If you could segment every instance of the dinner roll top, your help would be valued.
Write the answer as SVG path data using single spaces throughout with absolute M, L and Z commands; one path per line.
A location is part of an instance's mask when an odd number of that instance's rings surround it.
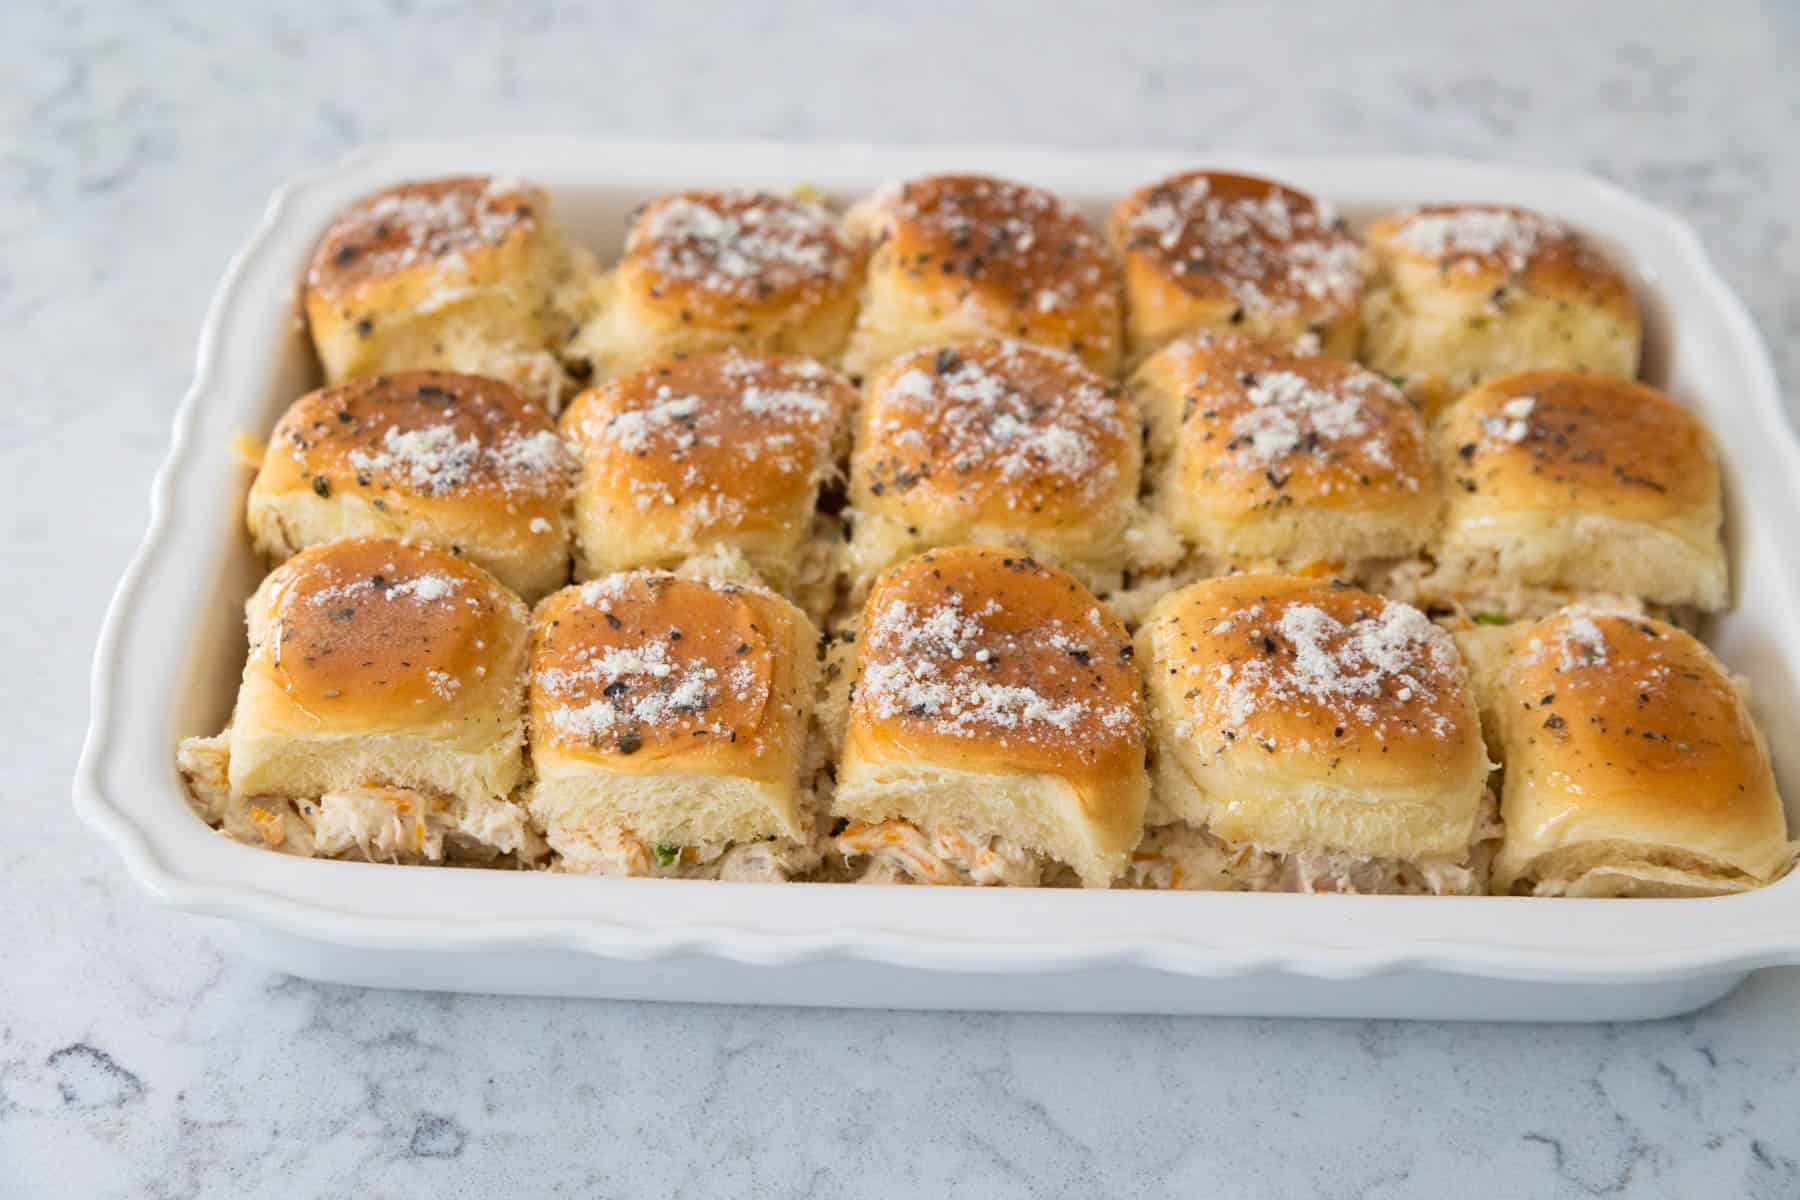
M 841 353 L 853 321 L 862 280 L 861 258 L 825 207 L 806 201 L 751 191 L 687 191 L 652 200 L 635 215 L 620 266 L 600 287 L 597 310 L 571 342 L 571 352 L 590 361 L 600 376 L 622 374 L 664 358 L 726 348 L 793 353 L 833 362 Z
M 1674 626 L 1636 615 L 1572 608 L 1519 631 L 1500 677 L 1499 712 L 1506 768 L 1501 802 L 1507 833 L 1495 866 L 1495 890 L 1573 895 L 1694 895 L 1736 891 L 1768 882 L 1788 869 L 1793 853 L 1766 749 L 1736 682 L 1705 646 Z
M 1068 865 L 1090 886 L 1104 886 L 1118 873 L 1141 830 L 1147 788 L 1141 684 L 1123 626 L 1077 580 L 1059 570 L 995 547 L 954 547 L 929 552 L 897 565 L 877 582 L 868 599 L 858 645 L 857 671 L 833 811 L 870 823 L 898 817 L 925 828 L 953 828 L 1002 837 Z
M 484 175 L 407 182 L 363 198 L 342 214 L 321 239 L 307 273 L 303 299 L 311 333 L 328 382 L 415 368 L 438 367 L 506 378 L 554 408 L 567 382 L 550 347 L 567 332 L 556 302 L 558 290 L 568 284 L 577 266 L 549 217 L 549 198 L 541 189 L 518 180 Z
M 866 375 L 908 349 L 995 337 L 1015 338 L 1069 351 L 1102 374 L 1116 374 L 1120 351 L 1120 301 L 1117 271 L 1105 245 L 1082 215 L 1051 192 L 978 174 L 923 177 L 885 190 L 856 206 L 847 217 L 848 228 L 871 252 L 863 304 L 845 358 L 846 370 Z
M 385 536 L 434 544 L 469 558 L 530 600 L 546 594 L 567 581 L 569 532 L 565 511 L 575 467 L 550 418 L 516 388 L 494 379 L 421 370 L 359 379 L 298 398 L 277 423 L 249 498 L 246 517 L 256 547 L 279 563 L 305 547 L 354 536 Z
M 1136 635 L 1156 732 L 1157 775 L 1150 820 L 1204 826 L 1222 840 L 1287 854 L 1336 853 L 1414 862 L 1467 858 L 1485 786 L 1487 763 L 1469 678 L 1449 635 L 1412 607 L 1357 590 L 1292 576 L 1240 575 L 1194 584 L 1161 600 Z
M 681 845 L 774 836 L 804 837 L 811 831 L 799 775 L 813 702 L 817 635 L 805 616 L 787 601 L 758 589 L 651 572 L 617 574 L 564 589 L 546 600 L 535 613 L 530 680 L 530 714 L 536 779 L 533 816 L 568 825 L 574 808 L 590 828 L 617 823 L 645 838 Z M 707 789 L 703 781 L 726 779 L 754 785 L 733 790 Z M 661 784 L 661 792 L 630 786 L 629 776 Z
M 1145 186 L 1118 203 L 1110 218 L 1111 239 L 1124 263 L 1129 351 L 1138 360 L 1176 337 L 1205 330 L 1227 331 L 1285 346 L 1301 342 L 1332 356 L 1351 357 L 1357 346 L 1362 283 L 1361 250 L 1329 208 L 1303 192 L 1267 179 L 1223 172 L 1191 171 Z
M 586 578 L 642 567 L 671 567 L 708 552 L 739 554 L 774 588 L 810 606 L 830 591 L 837 524 L 817 511 L 821 486 L 838 475 L 856 394 L 843 377 L 807 359 L 724 351 L 656 364 L 615 379 L 581 394 L 562 418 L 562 429 L 581 457 L 575 505 L 577 575 Z
M 1717 609 L 1728 603 L 1727 565 L 1722 540 L 1721 482 L 1715 451 L 1709 433 L 1688 411 L 1655 389 L 1628 381 L 1558 370 L 1533 370 L 1497 378 L 1467 393 L 1444 414 L 1437 436 L 1438 453 L 1450 477 L 1448 515 L 1437 549 L 1442 585 L 1452 592 L 1500 592 L 1517 585 L 1633 597 L 1661 604 Z
M 1135 509 L 1139 478 L 1140 440 L 1137 413 L 1121 390 L 1066 353 L 1015 341 L 994 340 L 911 351 L 895 359 L 866 383 L 850 477 L 856 525 L 850 557 L 860 585 L 897 560 L 936 545 L 981 542 L 1012 546 L 1070 570 L 1097 586 L 1109 573 L 1115 586 L 1125 558 L 1124 536 Z
M 1221 564 L 1347 562 L 1412 554 L 1429 540 L 1442 502 L 1440 480 L 1423 420 L 1401 392 L 1386 379 L 1354 363 L 1329 357 L 1296 355 L 1238 338 L 1203 335 L 1174 342 L 1146 361 L 1131 381 L 1149 431 L 1150 506 L 1190 545 Z
M 1373 270 L 1365 310 L 1364 362 L 1401 379 L 1432 406 L 1485 379 L 1523 368 L 1563 368 L 1628 379 L 1637 373 L 1641 338 L 1640 318 L 1624 274 L 1565 224 L 1530 210 L 1491 205 L 1436 205 L 1397 211 L 1374 222 L 1364 238 Z
M 300 552 L 268 575 L 247 605 L 250 648 L 231 729 L 230 783 L 233 793 L 305 796 L 375 782 L 468 794 L 473 787 L 498 798 L 509 793 L 521 774 L 521 724 L 528 614 L 524 604 L 486 571 L 445 551 L 386 539 L 356 538 L 323 544 Z

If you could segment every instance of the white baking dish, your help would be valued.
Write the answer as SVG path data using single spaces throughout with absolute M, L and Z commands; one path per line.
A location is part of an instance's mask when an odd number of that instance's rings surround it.
M 1593 236 L 1631 272 L 1648 318 L 1647 377 L 1699 410 L 1724 445 L 1737 608 L 1710 632 L 1723 659 L 1750 678 L 1794 821 L 1800 794 L 1800 448 L 1782 416 L 1773 369 L 1750 321 L 1685 224 L 1610 186 L 1579 176 L 1431 159 L 1269 159 L 1245 155 L 737 144 L 643 144 L 558 136 L 477 138 L 370 149 L 283 188 L 222 282 L 201 333 L 196 380 L 176 418 L 171 452 L 154 485 L 149 529 L 114 598 L 95 654 L 92 719 L 75 783 L 76 807 L 156 898 L 178 909 L 238 920 L 251 954 L 286 971 L 327 980 L 398 987 L 685 1000 L 916 1007 L 1534 1019 L 1642 1018 L 1685 1011 L 1720 997 L 1755 967 L 1800 961 L 1800 875 L 1753 894 L 1706 900 L 1606 901 L 899 888 L 624 880 L 308 861 L 235 844 L 210 831 L 188 810 L 172 758 L 178 736 L 218 730 L 227 716 L 244 654 L 242 606 L 259 573 L 240 518 L 249 472 L 231 454 L 234 433 L 265 434 L 282 407 L 316 380 L 297 315 L 296 282 L 316 237 L 336 211 L 364 192 L 407 177 L 481 171 L 529 176 L 551 188 L 561 222 L 601 254 L 616 252 L 632 205 L 680 187 L 813 185 L 842 201 L 890 180 L 941 170 L 979 170 L 1047 185 L 1099 214 L 1133 186 L 1190 165 L 1235 166 L 1290 181 L 1332 200 L 1353 220 L 1405 203 L 1433 200 L 1513 202 L 1558 214 Z

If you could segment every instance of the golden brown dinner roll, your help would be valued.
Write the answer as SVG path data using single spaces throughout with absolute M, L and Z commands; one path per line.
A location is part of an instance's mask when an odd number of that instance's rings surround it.
M 1203 331 L 1229 332 L 1283 346 L 1350 358 L 1357 349 L 1362 278 L 1360 248 L 1329 208 L 1302 192 L 1266 179 L 1223 172 L 1191 171 L 1142 187 L 1115 206 L 1109 227 L 1113 243 L 1124 263 L 1128 349 L 1135 362 L 1177 337 Z
M 589 311 L 568 349 L 571 356 L 586 359 L 600 378 L 626 373 L 661 359 L 733 347 L 755 351 L 790 353 L 835 363 L 851 330 L 862 280 L 862 260 L 824 207 L 804 200 L 746 191 L 692 191 L 661 197 L 636 214 L 619 268 L 590 288 Z
M 1442 417 L 1435 440 L 1449 479 L 1447 515 L 1433 553 L 1439 565 L 1422 586 L 1431 597 L 1460 603 L 1472 611 L 1516 617 L 1541 615 L 1576 596 L 1600 594 L 1710 610 L 1724 607 L 1729 600 L 1718 464 L 1709 434 L 1693 416 L 1659 391 L 1632 382 L 1558 370 L 1513 373 L 1481 385 L 1458 400 Z
M 1102 240 L 1077 211 L 1049 192 L 1004 180 L 970 174 L 920 178 L 885 190 L 857 205 L 847 216 L 848 228 L 871 252 L 862 307 L 843 362 L 848 371 L 865 376 L 908 349 L 996 337 L 1015 338 L 1073 352 L 1095 371 L 1115 375 L 1120 355 L 1120 303 L 1117 270 Z
M 1414 555 L 1429 539 L 1443 499 L 1424 421 L 1397 388 L 1378 375 L 1344 359 L 1292 354 L 1237 338 L 1203 335 L 1178 341 L 1153 355 L 1131 379 L 1149 433 L 1150 517 L 1169 526 L 1199 561 L 1194 564 L 1200 574 L 1217 574 L 1232 566 L 1327 564 L 1332 572 L 1356 575 L 1371 561 Z
M 422 371 L 360 379 L 308 394 L 295 401 L 277 424 L 247 504 L 248 524 L 257 548 L 278 563 L 310 545 L 357 536 L 386 536 L 438 545 L 477 563 L 528 600 L 535 600 L 568 581 L 569 533 L 566 511 L 574 465 L 549 416 L 510 384 L 481 377 Z
M 840 522 L 819 510 L 822 486 L 837 475 L 856 395 L 843 377 L 809 360 L 726 351 L 654 364 L 579 395 L 562 419 L 562 430 L 578 451 L 581 468 L 575 503 L 577 576 L 584 579 L 640 567 L 672 567 L 704 555 L 717 561 L 720 576 L 741 577 L 735 565 L 747 564 L 753 574 L 817 615 L 830 599 L 841 540 Z
M 811 847 L 816 767 L 808 749 L 816 672 L 816 632 L 803 614 L 786 601 L 758 589 L 639 571 L 564 588 L 536 611 L 531 656 L 530 705 L 535 782 L 530 789 L 529 811 L 568 871 L 738 879 L 784 879 L 817 863 Z
M 866 383 L 850 477 L 855 529 L 849 555 L 859 589 L 890 564 L 938 544 L 985 543 L 1010 546 L 1072 571 L 1094 588 L 1116 587 L 1125 562 L 1125 535 L 1136 510 L 1141 449 L 1137 413 L 1120 389 L 1088 370 L 1072 355 L 1022 342 L 995 340 L 912 351 L 893 360 Z
M 1528 210 L 1496 206 L 1438 205 L 1393 212 L 1374 223 L 1365 235 L 1372 270 L 1364 307 L 1363 360 L 1380 372 L 1397 378 L 1432 409 L 1482 380 L 1524 368 L 1561 368 L 1629 379 L 1637 372 L 1641 335 L 1639 317 L 1629 285 L 1621 271 L 1560 222 Z
M 1505 765 L 1501 804 L 1506 834 L 1493 868 L 1497 893 L 1585 896 L 1696 896 L 1741 891 L 1769 882 L 1786 871 L 1794 855 L 1766 749 L 1734 678 L 1700 642 L 1677 628 L 1642 616 L 1573 608 L 1518 631 L 1500 678 L 1498 710 Z
M 1036 884 L 1065 866 L 1087 886 L 1106 887 L 1123 868 L 1140 832 L 1147 791 L 1141 686 L 1127 637 L 1118 620 L 1070 575 L 1006 549 L 960 546 L 932 551 L 901 563 L 878 580 L 868 600 L 858 644 L 857 671 L 832 811 L 847 821 L 829 844 L 832 852 L 871 869 L 867 878 L 908 882 Z
M 305 308 L 313 341 L 329 384 L 380 373 L 422 368 L 440 368 L 508 379 L 554 411 L 567 388 L 567 379 L 552 349 L 566 334 L 567 318 L 560 313 L 559 293 L 572 285 L 586 259 L 567 250 L 549 215 L 549 197 L 539 188 L 511 178 L 465 176 L 403 183 L 359 200 L 327 230 L 312 259 L 305 286 Z
M 1414 608 L 1358 590 L 1293 576 L 1240 575 L 1197 583 L 1162 599 L 1135 638 L 1150 698 L 1154 771 L 1148 835 L 1134 856 L 1133 878 L 1143 886 L 1238 890 L 1472 893 L 1485 892 L 1485 844 L 1494 836 L 1486 756 L 1468 676 L 1449 635 Z
M 543 846 L 510 796 L 524 774 L 524 684 L 529 618 L 524 604 L 487 572 L 445 551 L 386 539 L 352 538 L 303 550 L 268 575 L 247 605 L 250 649 L 230 726 L 219 738 L 187 740 L 180 756 L 202 810 L 233 836 L 296 853 L 410 860 L 540 854 Z

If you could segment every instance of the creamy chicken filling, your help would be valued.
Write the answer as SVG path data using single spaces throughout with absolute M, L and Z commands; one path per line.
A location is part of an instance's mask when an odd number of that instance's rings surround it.
M 542 857 L 548 847 L 530 826 L 524 808 L 504 799 L 451 797 L 409 788 L 373 784 L 328 792 L 314 799 L 273 796 L 234 797 L 228 783 L 228 738 L 185 738 L 178 751 L 178 764 L 188 784 L 192 805 L 203 819 L 236 840 L 301 856 L 338 857 L 355 853 L 374 862 L 489 862 L 509 854 L 526 864 Z
M 562 871 L 625 877 L 674 878 L 756 882 L 784 882 L 813 870 L 820 858 L 817 850 L 803 842 L 781 837 L 745 842 L 723 841 L 684 845 L 648 841 L 623 828 L 611 827 L 594 830 L 553 829 L 552 840 L 559 853 Z
M 1451 609 L 1477 623 L 1500 625 L 1543 617 L 1571 604 L 1580 603 L 1610 611 L 1647 612 L 1662 619 L 1677 618 L 1677 610 L 1646 605 L 1638 596 L 1523 583 L 1502 570 L 1499 551 L 1490 550 L 1454 563 L 1435 563 L 1422 558 L 1381 566 L 1362 580 L 1364 585 L 1383 595 L 1427 609 Z
M 1293 854 L 1270 851 L 1245 843 L 1226 843 L 1204 828 L 1180 822 L 1149 829 L 1132 856 L 1126 879 L 1130 886 L 1153 889 L 1356 894 L 1481 895 L 1488 892 L 1489 869 L 1502 832 L 1496 801 L 1491 791 L 1485 794 L 1467 858 L 1463 861 L 1437 860 L 1408 861 L 1337 853 Z
M 223 734 L 206 737 L 188 737 L 181 740 L 177 752 L 177 766 L 187 784 L 188 796 L 191 806 L 209 824 L 216 826 L 221 823 L 230 805 L 228 736 Z
M 941 885 L 977 885 L 1038 886 L 1044 879 L 1047 863 L 1044 856 L 1000 838 L 946 827 L 923 829 L 899 818 L 874 823 L 852 821 L 828 841 L 829 852 L 842 858 L 858 883 L 911 883 Z
M 410 861 L 441 862 L 451 860 L 488 859 L 512 853 L 524 862 L 541 856 L 546 848 L 542 838 L 530 828 L 524 808 L 509 801 L 486 797 L 472 799 L 429 794 L 414 789 L 370 785 L 325 793 L 315 802 L 295 802 L 300 815 L 312 828 L 316 855 L 338 856 L 356 852 L 373 861 Z
M 1129 627 L 1141 622 L 1161 597 L 1194 583 L 1231 574 L 1259 572 L 1289 574 L 1351 583 L 1410 602 L 1417 591 L 1416 572 L 1423 569 L 1418 560 L 1385 558 L 1294 560 L 1274 558 L 1227 559 L 1190 548 L 1173 564 L 1142 565 L 1127 574 L 1122 588 L 1102 595 Z

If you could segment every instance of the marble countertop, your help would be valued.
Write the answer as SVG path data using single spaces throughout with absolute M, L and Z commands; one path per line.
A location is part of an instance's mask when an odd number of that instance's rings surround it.
M 0 407 L 0 562 L 4 563 L 0 724 L 22 773 L 0 827 L 0 1194 L 36 1196 L 484 1195 L 1197 1194 L 1386 1198 L 1427 1194 L 1790 1197 L 1800 1193 L 1800 971 L 1767 971 L 1700 1015 L 1638 1026 L 1552 1027 L 788 1011 L 373 993 L 283 979 L 240 957 L 227 927 L 158 910 L 71 815 L 67 787 L 85 722 L 87 663 L 102 606 L 144 522 L 144 501 L 214 280 L 278 181 L 367 140 L 481 130 L 579 130 L 659 136 L 1241 146 L 1293 152 L 1435 152 L 1589 169 L 1679 211 L 1694 223 L 1773 344 L 1787 386 L 1800 382 L 1800 154 L 1800 7 L 1732 0 L 1666 11 L 1637 3 L 1503 3 L 1429 14 L 1401 4 L 1062 5 L 1055 17 L 970 4 L 933 15 L 872 4 L 722 6 L 353 4 L 324 0 L 281 6 L 57 4 L 20 0 L 0 8 L 0 335 L 9 396 Z

